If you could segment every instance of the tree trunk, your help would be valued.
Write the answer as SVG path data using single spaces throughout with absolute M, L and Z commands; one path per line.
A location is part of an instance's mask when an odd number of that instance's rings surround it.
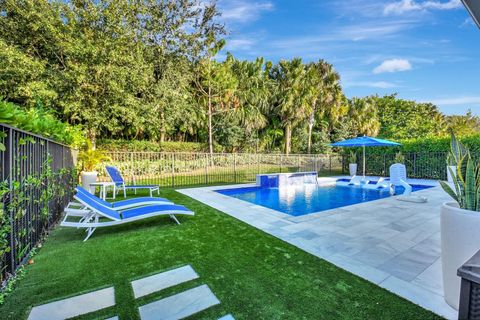
M 213 154 L 213 138 L 212 119 L 212 110 L 211 93 L 211 89 L 209 86 L 208 91 L 208 135 L 209 151 L 212 156 Z
M 308 135 L 307 152 L 309 154 L 311 154 L 312 136 L 313 127 L 314 123 L 314 118 L 313 113 L 312 113 L 308 126 Z
M 315 116 L 316 102 L 317 101 L 316 98 L 313 102 L 311 115 L 310 115 L 308 127 L 308 136 L 307 149 L 307 153 L 309 154 L 311 153 L 312 135 L 313 128 L 315 120 Z
M 288 123 L 285 127 L 284 131 L 285 135 L 285 154 L 287 154 L 287 156 L 290 152 L 291 138 L 291 125 L 289 124 Z
M 96 132 L 94 128 L 89 128 L 87 131 L 87 136 L 91 143 L 92 149 L 95 150 L 96 148 Z
M 160 114 L 161 123 L 160 134 L 160 143 L 163 143 L 165 140 L 166 131 L 165 126 L 165 116 L 163 111 L 161 111 Z

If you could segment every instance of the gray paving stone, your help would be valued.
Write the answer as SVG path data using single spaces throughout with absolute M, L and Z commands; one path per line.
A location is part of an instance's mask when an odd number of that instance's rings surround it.
M 167 288 L 173 286 L 198 278 L 199 277 L 190 265 L 189 265 L 143 278 L 138 280 L 132 281 L 132 286 L 134 293 L 134 297 L 137 298 L 162 290 Z
M 212 306 L 219 304 L 220 302 L 212 292 L 207 285 L 203 285 L 177 294 L 151 303 L 143 306 L 139 307 L 140 318 L 143 320 L 156 320 L 160 319 L 165 320 L 175 320 L 184 318 L 206 309 Z
M 296 233 L 294 233 L 294 236 L 300 237 L 305 239 L 310 240 L 314 238 L 320 236 L 316 233 L 308 230 L 304 230 Z
M 88 293 L 65 299 L 34 307 L 32 309 L 28 318 L 30 320 L 57 320 L 65 319 L 88 313 L 116 305 L 115 304 L 114 289 L 112 286 L 108 288 L 99 290 Z
M 119 320 L 118 316 L 116 316 L 112 317 L 104 320 Z
M 233 316 L 231 314 L 227 314 L 229 315 L 226 315 L 218 319 L 219 320 L 235 320 Z

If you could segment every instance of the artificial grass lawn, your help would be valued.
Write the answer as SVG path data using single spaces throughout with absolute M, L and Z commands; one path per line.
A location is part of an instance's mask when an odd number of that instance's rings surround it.
M 188 319 L 216 319 L 230 312 L 236 319 L 435 319 L 439 317 L 377 286 L 338 268 L 331 264 L 218 211 L 170 189 L 162 189 L 161 195 L 179 204 L 183 204 L 196 213 L 194 217 L 180 217 L 181 225 L 177 225 L 167 217 L 160 217 L 125 225 L 97 230 L 88 242 L 82 242 L 84 231 L 68 228 L 55 228 L 34 260 L 34 264 L 28 266 L 26 276 L 18 282 L 17 287 L 0 308 L 0 319 L 26 319 L 32 306 L 114 285 L 116 306 L 83 316 L 77 319 L 103 319 L 117 314 L 121 319 L 139 319 L 138 306 L 206 283 L 222 303 L 195 315 Z M 191 265 L 199 275 L 198 279 L 159 292 L 135 301 L 129 281 L 187 264 Z

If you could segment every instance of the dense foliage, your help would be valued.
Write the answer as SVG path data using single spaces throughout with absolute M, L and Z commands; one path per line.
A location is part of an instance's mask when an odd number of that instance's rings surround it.
M 394 95 L 346 99 L 340 85 L 340 76 L 328 62 L 320 59 L 306 64 L 299 58 L 269 62 L 260 57 L 252 61 L 241 61 L 228 53 L 223 61 L 216 55 L 223 49 L 225 29 L 216 19 L 220 14 L 215 5 L 193 0 L 173 1 L 84 0 L 80 1 L 40 0 L 0 1 L 0 97 L 28 108 L 34 108 L 39 100 L 62 121 L 83 126 L 93 144 L 99 139 L 149 140 L 163 146 L 166 141 L 205 143 L 210 151 L 222 151 L 319 153 L 329 151 L 328 145 L 331 141 L 364 134 L 394 139 L 418 138 L 445 136 L 447 127 L 453 127 L 461 136 L 479 132 L 480 119 L 472 115 L 446 117 L 434 105 L 399 99 Z
M 183 142 L 165 141 L 161 143 L 147 140 L 123 140 L 117 139 L 115 140 L 107 139 L 97 141 L 97 148 L 115 152 L 205 152 L 208 147 L 204 144 L 192 142 Z
M 58 120 L 51 114 L 39 107 L 35 108 L 24 109 L 12 103 L 0 100 L 0 123 L 8 124 L 21 129 L 47 137 L 60 142 L 74 146 L 82 145 L 84 140 L 83 135 L 79 128 L 71 126 Z

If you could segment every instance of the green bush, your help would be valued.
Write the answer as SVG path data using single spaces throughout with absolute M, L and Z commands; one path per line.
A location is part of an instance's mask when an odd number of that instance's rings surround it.
M 396 140 L 394 141 L 401 143 L 402 145 L 398 147 L 373 147 L 367 149 L 367 155 L 373 155 L 394 154 L 400 151 L 405 154 L 408 153 L 446 153 L 450 151 L 450 138 L 448 137 L 434 137 L 410 139 Z M 473 153 L 480 153 L 480 135 L 472 135 L 470 136 L 460 137 L 459 140 Z M 349 150 L 346 147 L 344 153 L 347 154 Z
M 26 131 L 41 135 L 59 142 L 77 147 L 81 146 L 85 142 L 85 138 L 80 128 L 72 126 L 62 122 L 47 112 L 39 108 L 33 108 L 26 110 L 10 102 L 0 100 L 0 123 L 4 123 Z
M 121 140 L 106 139 L 97 141 L 97 147 L 103 150 L 113 152 L 131 152 L 135 151 L 152 152 L 206 152 L 206 145 L 200 143 L 190 142 L 170 142 L 170 141 L 161 143 L 153 141 L 143 140 Z

